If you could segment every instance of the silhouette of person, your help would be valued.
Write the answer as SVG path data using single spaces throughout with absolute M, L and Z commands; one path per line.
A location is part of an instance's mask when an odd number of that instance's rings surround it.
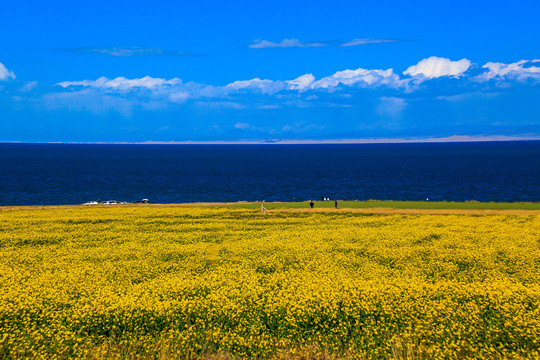
M 312 209 L 314 207 L 314 203 L 311 199 L 309 204 Z
M 335 207 L 337 210 L 338 206 L 338 202 L 339 201 L 335 200 Z

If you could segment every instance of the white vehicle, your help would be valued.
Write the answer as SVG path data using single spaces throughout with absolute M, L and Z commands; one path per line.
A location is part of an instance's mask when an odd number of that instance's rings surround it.
M 101 204 L 105 205 L 115 205 L 119 203 L 115 200 L 108 200 L 110 201 L 106 201 Z
M 88 201 L 88 202 L 81 204 L 84 205 L 96 205 L 100 204 L 96 201 Z

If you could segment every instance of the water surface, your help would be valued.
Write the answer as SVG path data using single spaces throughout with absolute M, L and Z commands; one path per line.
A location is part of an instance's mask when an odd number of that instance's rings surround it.
M 115 200 L 132 202 L 142 198 L 149 198 L 152 203 L 205 202 L 210 201 L 296 201 L 326 197 L 348 200 L 358 199 L 405 200 L 492 201 L 540 201 L 540 141 L 512 142 L 401 144 L 307 145 L 90 145 L 68 144 L 0 144 L 0 205 L 61 204 L 77 204 L 92 200 Z

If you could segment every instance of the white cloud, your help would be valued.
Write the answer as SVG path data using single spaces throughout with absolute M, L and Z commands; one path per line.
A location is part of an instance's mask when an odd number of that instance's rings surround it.
M 109 79 L 105 77 L 102 77 L 96 80 L 68 81 L 61 82 L 56 84 L 64 88 L 80 86 L 115 90 L 129 90 L 133 88 L 144 88 L 153 89 L 164 86 L 173 86 L 182 84 L 182 80 L 175 78 L 168 80 L 146 76 L 147 77 L 132 79 L 128 79 L 124 77 L 118 77 L 114 79 Z
M 226 84 L 226 88 L 235 91 L 241 90 L 245 89 L 258 90 L 264 94 L 272 94 L 284 89 L 285 85 L 282 81 L 275 81 L 266 79 L 254 78 L 255 79 L 248 80 L 236 81 L 227 85 Z
M 299 77 L 293 80 L 286 81 L 287 85 L 288 83 L 287 88 L 291 90 L 297 90 L 302 91 L 308 88 L 315 81 L 315 77 L 310 73 L 311 74 L 306 74 Z
M 251 126 L 247 123 L 241 123 L 239 122 L 235 124 L 234 127 L 238 129 L 246 129 L 250 127 Z
M 275 80 L 255 78 L 248 80 L 235 81 L 225 86 L 215 86 L 196 83 L 192 82 L 184 83 L 177 77 L 169 80 L 147 76 L 142 78 L 128 79 L 124 77 L 120 77 L 113 79 L 102 77 L 96 80 L 64 81 L 56 84 L 62 88 L 77 89 L 83 88 L 90 89 L 107 94 L 145 90 L 144 99 L 160 104 L 171 103 L 181 104 L 190 101 L 200 101 L 194 105 L 218 108 L 244 108 L 237 97 L 234 102 L 218 100 L 227 98 L 234 93 L 239 96 L 250 94 L 256 94 L 273 95 L 280 104 L 258 104 L 259 108 L 266 109 L 278 107 L 291 101 L 291 96 L 297 97 L 294 103 L 298 106 L 303 103 L 303 92 L 310 90 L 326 89 L 332 91 L 339 86 L 349 86 L 372 87 L 385 86 L 397 88 L 402 86 L 406 87 L 409 80 L 402 80 L 390 69 L 382 70 L 361 69 L 339 71 L 332 75 L 317 80 L 313 74 L 305 74 L 292 80 Z M 137 101 L 144 103 L 141 96 Z M 288 90 L 288 93 L 277 94 Z
M 0 65 L 0 81 L 5 80 L 14 79 L 16 78 L 15 74 L 11 71 L 9 71 L 1 62 Z
M 475 80 L 482 81 L 488 81 L 492 79 L 506 79 L 522 81 L 529 79 L 540 80 L 540 67 L 532 66 L 525 67 L 525 65 L 529 65 L 540 61 L 535 59 L 536 60 L 521 60 L 517 62 L 508 64 L 493 62 L 486 63 L 482 68 L 487 69 L 487 71 L 477 76 Z
M 353 40 L 343 43 L 339 46 L 344 47 L 345 47 L 361 45 L 369 44 L 382 43 L 386 43 L 395 42 L 398 40 L 386 39 L 353 39 Z
M 391 87 L 398 87 L 404 85 L 403 81 L 400 80 L 399 75 L 395 74 L 392 69 L 382 70 L 372 70 L 360 68 L 354 70 L 349 70 L 339 71 L 330 76 L 322 78 L 319 80 L 313 82 L 309 87 L 313 89 L 323 88 L 327 89 L 334 88 L 341 84 L 350 86 L 355 84 L 366 87 L 371 86 L 375 86 L 373 87 L 384 85 Z
M 301 41 L 297 39 L 285 39 L 280 42 L 272 42 L 265 40 L 260 40 L 256 41 L 248 46 L 248 47 L 252 49 L 273 48 L 284 48 L 297 47 L 301 48 L 312 47 L 320 47 L 327 46 L 327 43 L 315 42 L 309 42 Z
M 262 88 L 272 86 L 274 82 L 271 80 L 266 79 L 262 80 L 259 78 L 253 78 L 255 79 L 247 80 L 242 80 L 236 81 L 227 85 L 227 87 L 236 90 L 248 88 Z
M 468 70 L 471 65 L 471 61 L 465 58 L 458 61 L 453 61 L 449 59 L 432 56 L 422 60 L 415 65 L 409 67 L 403 74 L 413 76 L 422 76 L 426 78 L 436 78 L 444 76 L 449 76 L 458 77 Z

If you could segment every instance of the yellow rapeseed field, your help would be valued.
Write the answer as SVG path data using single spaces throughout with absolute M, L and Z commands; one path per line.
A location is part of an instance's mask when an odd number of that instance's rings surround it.
M 165 207 L 129 206 L 84 208 L 0 208 L 0 358 L 190 358 L 219 356 L 223 358 L 272 358 L 459 359 L 472 358 L 515 359 L 540 358 L 540 215 L 425 215 L 373 214 L 342 211 L 313 212 L 277 211 L 263 214 L 255 210 L 211 207 Z

